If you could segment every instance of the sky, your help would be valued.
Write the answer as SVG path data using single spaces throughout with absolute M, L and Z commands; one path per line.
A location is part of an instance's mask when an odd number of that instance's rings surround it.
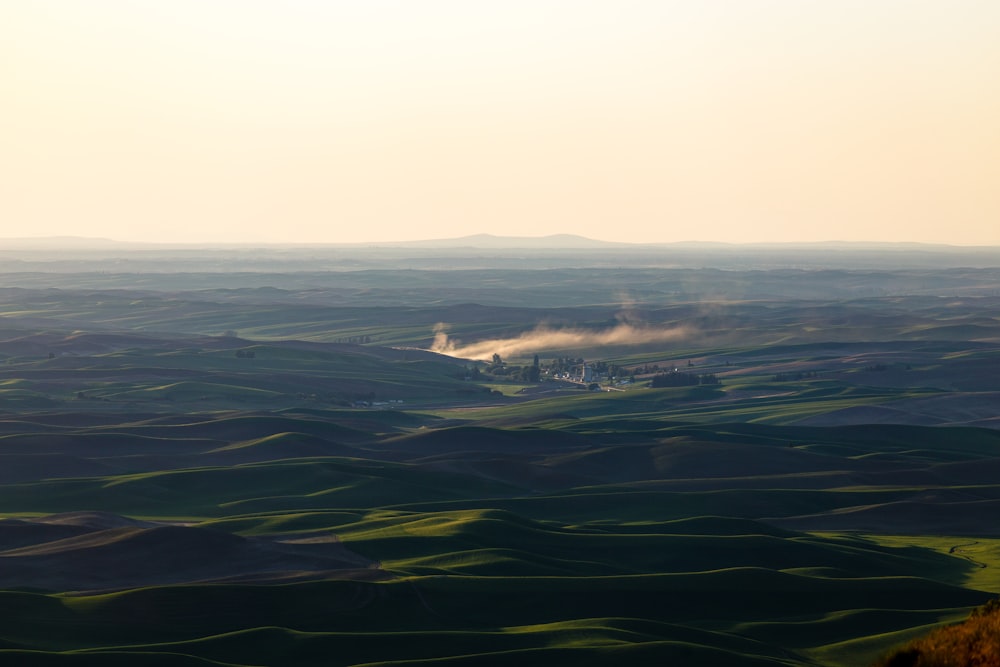
M 517 236 L 576 234 L 602 240 L 636 242 L 711 241 L 733 242 L 894 241 L 1000 246 L 1000 1 L 988 0 L 23 0 L 0 0 L 0 237 L 71 235 L 158 242 L 349 243 L 448 238 L 480 233 Z

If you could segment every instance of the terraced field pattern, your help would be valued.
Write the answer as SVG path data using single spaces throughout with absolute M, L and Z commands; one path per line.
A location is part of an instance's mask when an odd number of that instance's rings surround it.
M 7 272 L 0 278 L 0 663 L 25 666 L 601 665 L 848 666 L 869 664 L 893 647 L 1000 595 L 1000 271 L 987 269 L 905 272 L 593 268 L 584 282 L 575 270 L 361 271 L 206 276 L 177 270 L 153 284 L 124 272 Z M 616 366 L 618 375 L 576 382 L 555 371 L 555 359 Z M 505 365 L 460 356 L 461 346 L 485 342 L 504 350 Z M 717 381 L 654 389 L 652 379 L 675 370 Z M 873 294 L 871 285 L 893 285 L 891 294 Z M 539 379 L 526 379 L 538 354 Z

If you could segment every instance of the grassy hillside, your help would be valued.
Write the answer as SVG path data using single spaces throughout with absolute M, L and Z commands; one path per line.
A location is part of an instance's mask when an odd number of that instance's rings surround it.
M 0 490 L 0 556 L 6 562 L 5 605 L 16 617 L 6 627 L 8 657 L 83 664 L 110 654 L 156 653 L 173 665 L 199 659 L 232 665 L 315 664 L 332 651 L 350 665 L 450 659 L 460 664 L 517 659 L 540 663 L 578 659 L 596 664 L 673 659 L 732 665 L 850 664 L 886 649 L 912 629 L 956 618 L 997 591 L 996 582 L 980 573 L 997 558 L 990 550 L 971 555 L 957 547 L 978 541 L 961 535 L 932 543 L 905 536 L 932 532 L 941 513 L 969 511 L 968 496 L 1000 499 L 1000 486 L 984 483 L 978 468 L 1000 445 L 1000 433 L 973 429 L 927 431 L 920 427 L 819 427 L 680 424 L 645 418 L 568 420 L 565 428 L 462 426 L 400 416 L 379 425 L 382 434 L 360 428 L 374 413 L 362 410 L 295 413 L 106 419 L 93 425 L 52 413 L 4 422 L 3 457 L 14 464 Z M 918 503 L 922 509 L 872 532 L 902 532 L 898 538 L 867 538 L 856 534 L 799 532 L 828 520 Z M 15 464 L 61 453 L 62 471 Z
M 976 608 L 964 622 L 938 629 L 895 649 L 876 663 L 876 667 L 904 666 L 909 667 L 926 667 L 954 665 L 988 665 L 1000 662 L 1000 643 L 997 638 L 1000 627 L 1000 609 L 995 598 L 985 605 Z
M 961 618 L 1000 592 L 1000 540 L 994 520 L 1000 505 L 1000 350 L 995 271 L 744 270 L 580 269 L 390 271 L 218 274 L 173 273 L 154 276 L 24 274 L 0 295 L 0 661 L 20 665 L 308 666 L 315 665 L 598 665 L 853 666 L 867 664 L 909 639 Z M 504 350 L 504 367 L 426 350 L 444 328 L 454 344 L 483 343 Z M 674 368 L 719 382 L 652 389 L 651 379 Z M 556 373 L 584 362 L 603 370 L 595 390 Z M 541 332 L 563 332 L 563 347 L 526 348 Z M 540 354 L 538 383 L 517 371 Z

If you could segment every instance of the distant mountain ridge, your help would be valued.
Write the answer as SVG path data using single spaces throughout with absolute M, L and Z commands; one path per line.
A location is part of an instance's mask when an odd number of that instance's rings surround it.
M 325 248 L 475 249 L 578 250 L 665 248 L 699 250 L 788 249 L 910 251 L 975 251 L 1000 249 L 1000 246 L 967 246 L 914 242 L 843 241 L 839 240 L 804 242 L 763 242 L 737 243 L 710 241 L 694 241 L 639 243 L 604 241 L 573 234 L 556 234 L 541 236 L 501 236 L 485 233 L 480 233 L 460 237 L 406 241 L 360 242 L 348 243 L 304 242 L 298 243 L 254 242 L 232 243 L 178 243 L 121 241 L 102 237 L 60 236 L 38 237 L 0 237 L 0 249 L 72 250 L 177 249 L 218 248 Z
M 380 245 L 399 247 L 432 248 L 459 248 L 463 247 L 509 249 L 515 248 L 536 249 L 578 249 L 616 247 L 636 247 L 644 244 L 602 241 L 571 234 L 557 234 L 537 237 L 515 236 L 500 236 L 484 233 L 448 239 L 433 239 L 417 241 L 386 243 Z

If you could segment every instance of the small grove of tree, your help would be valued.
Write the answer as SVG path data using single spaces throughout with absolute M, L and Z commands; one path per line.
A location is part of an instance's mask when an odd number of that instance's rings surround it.
M 650 382 L 650 386 L 654 388 L 677 387 L 705 385 L 719 385 L 722 383 L 717 376 L 713 374 L 699 374 L 672 371 L 668 373 L 661 373 L 654 376 Z
M 508 371 L 506 364 L 498 353 L 494 353 L 491 362 L 487 368 L 487 372 L 493 375 L 507 375 Z
M 541 371 L 539 366 L 534 365 L 518 368 L 517 375 L 518 379 L 522 381 L 534 383 L 540 380 Z
M 531 382 L 539 382 L 541 374 L 540 361 L 537 354 L 534 356 L 532 365 L 521 368 L 519 372 L 519 376 L 522 381 Z
M 255 358 L 255 351 L 251 350 L 237 350 L 235 354 L 236 358 Z
M 534 355 L 533 364 L 526 366 L 510 366 L 502 359 L 498 353 L 495 353 L 486 369 L 487 373 L 494 376 L 498 376 L 507 377 L 513 380 L 532 383 L 539 382 L 541 378 L 542 370 L 538 355 Z M 478 379 L 482 375 L 476 367 L 473 375 L 466 375 L 472 379 Z

